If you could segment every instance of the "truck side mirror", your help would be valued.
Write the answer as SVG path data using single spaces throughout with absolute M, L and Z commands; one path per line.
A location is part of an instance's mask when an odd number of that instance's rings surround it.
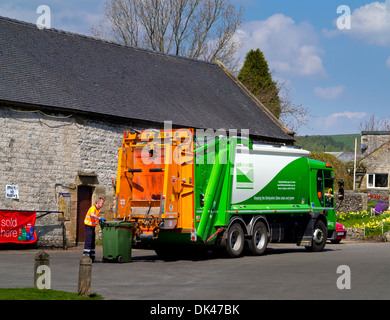
M 204 194 L 200 194 L 200 206 L 203 207 L 204 205 Z

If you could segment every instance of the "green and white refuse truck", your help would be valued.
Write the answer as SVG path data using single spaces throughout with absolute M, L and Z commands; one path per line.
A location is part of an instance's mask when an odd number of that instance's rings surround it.
M 149 131 L 140 132 L 126 131 L 119 152 L 116 192 L 115 218 L 135 223 L 133 233 L 135 246 L 151 246 L 159 253 L 172 253 L 180 245 L 187 244 L 200 247 L 221 248 L 231 257 L 240 257 L 245 251 L 253 255 L 260 255 L 264 253 L 269 242 L 294 243 L 311 251 L 321 251 L 325 246 L 327 238 L 336 238 L 334 201 L 332 193 L 334 177 L 332 167 L 325 163 L 309 159 L 307 151 L 289 146 L 255 144 L 247 137 L 217 137 L 208 142 L 203 139 L 196 140 L 192 129 Z

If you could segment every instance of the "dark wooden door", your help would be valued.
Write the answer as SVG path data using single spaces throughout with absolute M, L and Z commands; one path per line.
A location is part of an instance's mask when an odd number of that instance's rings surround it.
M 78 186 L 77 199 L 77 237 L 76 241 L 79 242 L 84 242 L 85 240 L 85 227 L 84 222 L 85 216 L 87 212 L 91 206 L 92 200 L 92 191 L 93 193 L 92 187 L 86 186 Z

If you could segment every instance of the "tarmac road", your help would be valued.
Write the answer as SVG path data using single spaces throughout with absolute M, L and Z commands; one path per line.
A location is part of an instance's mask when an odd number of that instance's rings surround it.
M 306 252 L 304 248 L 289 244 L 270 244 L 264 256 L 256 257 L 246 256 L 236 259 L 227 259 L 211 254 L 199 259 L 184 259 L 173 261 L 162 260 L 153 251 L 133 249 L 133 261 L 129 263 L 94 263 L 92 270 L 92 291 L 102 295 L 106 300 L 215 300 L 302 299 L 390 299 L 390 243 L 365 243 L 343 242 L 337 245 L 327 244 L 323 252 L 315 253 Z M 41 250 L 34 249 L 23 250 L 0 250 L 0 288 L 33 287 L 34 256 Z M 82 247 L 66 249 L 45 250 L 50 255 L 51 289 L 77 292 L 79 263 L 82 253 Z M 97 257 L 102 258 L 102 248 L 97 246 Z M 336 270 L 343 265 L 348 267 L 340 270 Z M 337 283 L 343 288 L 338 288 Z M 348 280 L 348 269 L 350 276 Z

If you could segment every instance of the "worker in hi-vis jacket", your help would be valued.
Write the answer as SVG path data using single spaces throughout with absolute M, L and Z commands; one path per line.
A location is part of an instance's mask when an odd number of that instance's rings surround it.
M 100 210 L 104 203 L 104 199 L 99 197 L 96 200 L 94 205 L 90 207 L 86 215 L 84 220 L 86 236 L 83 254 L 89 256 L 92 260 L 92 262 L 95 262 L 95 229 L 99 222 L 105 219 L 99 217 Z

